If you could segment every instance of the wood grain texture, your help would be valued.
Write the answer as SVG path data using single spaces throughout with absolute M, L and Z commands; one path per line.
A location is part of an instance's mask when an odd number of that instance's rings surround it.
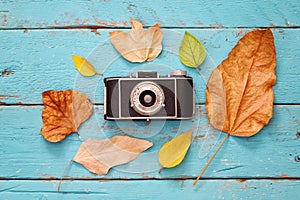
M 42 104 L 41 93 L 46 90 L 52 89 L 56 90 L 69 89 L 76 89 L 87 95 L 91 99 L 93 103 L 103 103 L 103 77 L 99 76 L 89 77 L 83 77 L 78 73 L 73 65 L 71 55 L 76 54 L 88 58 L 98 71 L 104 71 L 104 77 L 117 76 L 127 76 L 131 70 L 143 70 L 143 67 L 149 67 L 146 69 L 156 70 L 155 67 L 160 69 L 170 67 L 174 69 L 180 69 L 187 70 L 189 75 L 194 78 L 196 85 L 197 103 L 205 103 L 205 93 L 206 83 L 213 69 L 224 59 L 225 59 L 230 51 L 244 34 L 253 29 L 210 29 L 196 30 L 186 29 L 201 40 L 208 52 L 208 56 L 201 68 L 201 77 L 195 69 L 183 66 L 180 61 L 177 54 L 179 46 L 183 36 L 184 30 L 172 30 L 164 29 L 163 52 L 157 59 L 152 62 L 147 62 L 142 65 L 128 62 L 120 56 L 112 46 L 109 40 L 109 32 L 112 30 L 98 30 L 101 35 L 97 35 L 89 30 L 40 30 L 30 31 L 24 34 L 23 31 L 0 31 L 0 38 L 4 38 L 0 45 L 1 52 L 6 52 L 0 54 L 0 102 L 8 104 Z M 275 103 L 284 104 L 295 104 L 300 103 L 300 88 L 299 77 L 300 65 L 297 63 L 300 56 L 300 50 L 299 45 L 300 39 L 298 29 L 273 29 L 277 54 L 277 64 L 276 68 L 277 76 L 277 82 L 274 87 L 275 93 Z
M 159 181 L 155 180 L 133 181 L 62 181 L 61 192 L 57 192 L 58 181 L 54 180 L 46 181 L 32 181 L 28 180 L 22 181 L 0 181 L 0 195 L 2 200 L 19 200 L 21 195 L 23 199 L 80 199 L 168 199 L 230 199 L 234 200 L 245 199 L 266 199 L 283 200 L 281 199 L 298 200 L 300 193 L 300 180 L 268 180 L 265 179 L 261 180 L 202 180 L 197 186 L 193 187 L 191 180 L 171 180 Z
M 0 199 L 99 199 L 281 199 L 300 199 L 300 153 L 299 149 L 300 133 L 300 85 L 299 80 L 300 34 L 300 2 L 292 0 L 283 1 L 277 0 L 235 0 L 231 1 L 221 0 L 214 1 L 168 0 L 158 2 L 142 0 L 94 0 L 86 1 L 34 0 L 10 1 L 0 0 L 0 191 Z M 109 122 L 103 120 L 103 106 L 95 105 L 95 114 L 79 128 L 79 135 L 73 134 L 60 143 L 54 144 L 45 141 L 40 134 L 42 106 L 32 104 L 42 104 L 41 93 L 46 90 L 77 89 L 84 93 L 96 104 L 103 104 L 103 77 L 98 76 L 87 78 L 80 76 L 73 66 L 71 54 L 87 57 L 99 71 L 104 71 L 104 77 L 127 75 L 129 71 L 142 69 L 171 67 L 175 69 L 185 69 L 196 81 L 197 102 L 201 104 L 205 103 L 205 84 L 211 72 L 227 55 L 237 42 L 246 32 L 263 27 L 271 27 L 274 34 L 277 56 L 277 83 L 275 87 L 275 104 L 273 120 L 256 136 L 248 138 L 240 138 L 230 137 L 209 167 L 199 185 L 192 187 L 192 182 L 206 163 L 208 157 L 225 135 L 209 127 L 204 105 L 197 105 L 197 116 L 194 120 L 181 122 L 167 121 L 162 130 L 144 127 L 142 122 L 137 124 Z M 61 186 L 61 193 L 57 193 L 58 181 L 66 166 L 77 150 L 83 140 L 90 137 L 100 139 L 116 135 L 126 134 L 152 141 L 154 146 L 131 163 L 114 168 L 105 176 L 95 176 L 78 164 L 72 163 L 66 173 L 66 177 Z M 165 34 L 162 54 L 153 62 L 143 65 L 130 63 L 121 58 L 111 45 L 109 39 L 109 32 L 119 29 L 130 29 L 129 17 L 135 18 L 148 27 L 156 23 L 161 25 Z M 174 169 L 164 169 L 159 175 L 156 157 L 157 150 L 167 141 L 197 124 L 201 128 L 193 136 L 193 143 L 183 163 Z M 200 77 L 195 70 L 183 66 L 177 57 L 178 47 L 185 31 L 189 31 L 201 40 L 208 52 L 209 57 L 202 68 Z M 154 129 L 159 134 L 153 134 Z
M 127 122 L 123 123 L 109 122 L 103 120 L 103 113 L 102 106 L 94 106 L 95 114 L 79 128 L 80 139 L 76 134 L 69 135 L 62 143 L 50 143 L 44 140 L 40 134 L 40 129 L 42 125 L 41 114 L 42 106 L 1 106 L 0 111 L 0 178 L 19 178 L 26 179 L 39 178 L 48 179 L 60 177 L 68 163 L 76 153 L 81 143 L 86 138 L 102 139 L 118 134 L 125 134 L 151 141 L 154 145 L 136 160 L 128 164 L 114 168 L 105 176 L 95 176 L 78 164 L 72 163 L 65 175 L 70 178 L 121 178 L 125 179 L 136 178 L 146 179 L 150 177 L 161 178 L 196 177 L 209 158 L 203 157 L 205 153 L 211 154 L 207 149 L 200 149 L 204 147 L 214 149 L 214 145 L 220 143 L 224 134 L 214 139 L 212 135 L 219 136 L 220 132 L 209 128 L 204 106 L 198 106 L 198 119 L 183 122 L 173 121 L 168 121 L 156 135 L 148 127 L 136 130 L 134 126 Z M 292 177 L 300 178 L 300 163 L 296 156 L 300 156 L 299 145 L 299 134 L 300 106 L 275 106 L 273 119 L 263 130 L 254 137 L 246 138 L 230 137 L 216 157 L 204 175 L 205 178 L 237 178 Z M 199 125 L 200 130 L 193 135 L 193 143 L 183 163 L 177 167 L 170 169 L 165 169 L 158 175 L 159 166 L 157 160 L 157 153 L 163 144 L 177 135 L 188 130 L 195 125 Z
M 256 0 L 252 1 L 238 0 L 229 1 L 223 0 L 214 1 L 206 0 L 201 1 L 185 0 L 174 0 L 161 1 L 157 3 L 145 0 L 140 1 L 136 0 L 96 1 L 97 0 L 87 1 L 61 1 L 57 0 L 51 1 L 45 1 L 39 0 L 35 1 L 25 0 L 23 1 L 0 1 L 0 28 L 38 28 L 51 27 L 74 26 L 97 26 L 130 27 L 129 18 L 132 17 L 138 19 L 148 26 L 157 23 L 167 27 L 259 27 L 280 26 L 287 27 L 300 25 L 300 20 L 299 15 L 300 5 L 299 1 L 289 0 L 285 1 L 275 0 Z

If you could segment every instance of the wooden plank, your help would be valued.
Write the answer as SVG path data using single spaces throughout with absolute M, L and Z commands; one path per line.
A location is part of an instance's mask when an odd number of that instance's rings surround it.
M 98 139 L 110 137 L 117 134 L 125 134 L 146 139 L 153 142 L 153 147 L 129 164 L 120 166 L 113 169 L 105 176 L 97 176 L 90 173 L 79 164 L 72 163 L 66 173 L 66 177 L 87 179 L 94 178 L 142 178 L 146 179 L 150 177 L 161 178 L 196 177 L 209 158 L 205 154 L 211 154 L 210 150 L 215 149 L 214 144 L 219 144 L 224 134 L 217 138 L 221 133 L 209 127 L 204 106 L 199 106 L 197 117 L 192 121 L 169 121 L 159 130 L 159 124 L 153 124 L 148 127 L 143 126 L 139 127 L 130 122 L 119 123 L 103 120 L 103 113 L 102 106 L 95 106 L 95 114 L 79 128 L 80 139 L 76 134 L 69 135 L 62 143 L 50 143 L 44 140 L 40 134 L 40 129 L 42 125 L 41 114 L 42 106 L 0 106 L 0 178 L 46 178 L 59 178 L 70 160 L 76 153 L 81 143 L 85 138 L 94 138 Z M 207 178 L 248 178 L 257 177 L 261 178 L 268 177 L 300 177 L 299 146 L 300 135 L 299 137 L 300 106 L 275 106 L 273 120 L 259 134 L 249 138 L 242 138 L 230 137 L 203 176 Z M 198 125 L 200 129 L 194 136 L 192 145 L 185 159 L 181 165 L 171 169 L 164 169 L 159 175 L 158 171 L 160 167 L 157 161 L 157 153 L 163 144 L 177 135 Z
M 21 196 L 26 199 L 86 199 L 161 199 L 230 199 L 234 200 L 243 199 L 276 199 L 280 200 L 285 199 L 298 199 L 300 194 L 300 180 L 202 180 L 199 185 L 192 187 L 192 180 L 169 180 L 161 181 L 155 180 L 133 181 L 63 181 L 61 187 L 61 192 L 57 193 L 58 181 L 54 180 L 50 181 L 37 181 L 25 180 L 23 181 L 0 181 L 0 193 L 1 199 L 19 200 Z
M 157 3 L 145 0 L 140 1 L 136 0 L 96 1 L 97 0 L 87 1 L 61 1 L 57 0 L 53 1 L 34 1 L 27 0 L 23 1 L 0 1 L 0 28 L 36 28 L 70 26 L 111 26 L 126 27 L 130 26 L 129 19 L 131 17 L 138 19 L 147 25 L 152 25 L 156 23 L 169 27 L 259 27 L 280 26 L 287 27 L 300 25 L 300 20 L 299 15 L 300 5 L 299 1 L 289 0 L 285 1 L 275 0 L 256 0 L 252 1 L 238 0 L 228 1 L 224 0 L 216 1 L 204 0 L 206 1 L 180 0 L 174 1 L 170 0 Z
M 88 58 L 94 65 L 98 71 L 104 71 L 105 77 L 114 76 L 125 76 L 129 74 L 129 71 L 136 70 L 151 69 L 151 70 L 172 68 L 177 69 L 187 70 L 189 75 L 194 78 L 196 85 L 197 103 L 205 103 L 205 92 L 206 82 L 215 66 L 225 59 L 230 51 L 245 32 L 252 30 L 250 29 L 205 29 L 201 30 L 187 29 L 201 40 L 206 48 L 210 58 L 205 61 L 201 68 L 201 77 L 195 69 L 185 67 L 180 62 L 177 55 L 179 45 L 183 36 L 184 30 L 174 30 L 164 29 L 164 50 L 160 56 L 152 62 L 145 63 L 142 65 L 125 61 L 114 49 L 110 43 L 109 38 L 109 32 L 112 30 L 97 30 L 101 35 L 97 35 L 89 30 L 77 30 L 56 30 L 30 31 L 25 34 L 21 31 L 0 31 L 0 38 L 3 38 L 0 45 L 1 52 L 6 52 L 0 54 L 0 102 L 8 104 L 42 104 L 41 93 L 46 90 L 52 89 L 56 90 L 69 89 L 73 88 L 81 91 L 85 94 L 95 103 L 103 103 L 103 77 L 98 76 L 92 77 L 82 77 L 75 69 L 71 57 L 72 54 L 80 55 Z M 275 39 L 277 55 L 277 83 L 274 88 L 275 92 L 275 103 L 284 104 L 298 104 L 300 97 L 300 88 L 299 77 L 300 65 L 297 63 L 300 56 L 300 50 L 299 46 L 300 38 L 298 29 L 273 29 Z M 212 59 L 215 64 L 212 64 Z

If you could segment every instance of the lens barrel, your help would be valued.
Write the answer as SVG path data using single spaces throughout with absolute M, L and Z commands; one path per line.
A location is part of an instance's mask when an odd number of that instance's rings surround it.
M 131 93 L 130 98 L 131 107 L 137 112 L 142 115 L 147 116 L 153 115 L 160 111 L 160 109 L 165 106 L 164 105 L 165 98 L 163 89 L 157 84 L 153 82 L 148 81 L 144 81 L 136 85 L 133 89 Z

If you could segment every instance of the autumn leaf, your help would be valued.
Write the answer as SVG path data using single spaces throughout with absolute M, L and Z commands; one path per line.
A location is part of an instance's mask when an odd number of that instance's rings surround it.
M 79 125 L 88 119 L 92 113 L 92 104 L 90 100 L 84 95 L 77 91 L 71 90 L 66 90 L 58 91 L 50 90 L 42 93 L 43 102 L 45 107 L 42 112 L 43 126 L 41 130 L 42 135 L 47 141 L 52 142 L 58 142 L 64 139 L 68 135 L 73 132 L 78 132 Z
M 195 185 L 224 143 L 229 136 L 251 137 L 260 131 L 269 121 L 272 117 L 273 110 L 274 92 L 272 87 L 276 82 L 275 65 L 276 67 L 276 54 L 273 35 L 270 29 L 265 30 L 257 30 L 247 33 L 230 52 L 228 56 L 212 73 L 207 83 L 206 98 L 206 109 L 208 114 L 208 118 L 213 127 L 227 133 L 226 136 L 197 178 L 193 185 Z
M 84 58 L 76 55 L 72 55 L 72 58 L 74 62 L 74 64 L 79 73 L 83 75 L 84 76 L 94 76 L 96 74 L 102 74 L 97 72 L 96 71 L 92 64 Z
M 165 168 L 171 168 L 176 166 L 180 164 L 184 158 L 191 144 L 192 130 L 189 131 L 178 136 L 164 144 L 160 150 L 158 156 L 159 161 L 161 165 Z
M 152 146 L 152 143 L 148 141 L 134 138 L 127 136 L 114 136 L 114 137 L 107 139 L 102 140 L 88 139 L 82 143 L 77 153 L 73 159 L 77 163 L 81 164 L 91 172 L 99 175 L 108 173 L 109 169 L 115 166 L 124 164 L 129 162 L 133 160 L 138 157 L 140 153 L 146 150 Z
M 131 62 L 138 62 L 151 61 L 155 59 L 160 53 L 162 49 L 162 42 L 163 34 L 160 29 L 159 25 L 157 24 L 151 27 L 145 32 L 141 23 L 135 19 L 131 18 L 130 20 L 132 25 L 132 28 L 129 33 L 125 33 L 121 31 L 110 32 L 110 38 L 111 42 L 117 51 L 126 59 Z
M 274 96 L 274 92 L 272 88 L 276 81 L 275 69 L 276 63 L 276 55 L 273 35 L 270 29 L 265 30 L 256 30 L 246 34 L 230 52 L 228 58 L 223 61 L 212 73 L 207 85 L 206 96 L 206 105 L 209 121 L 216 128 L 234 136 L 241 136 L 248 137 L 254 135 L 268 123 L 272 116 Z
M 185 34 L 180 46 L 179 50 L 179 54 L 180 60 L 183 64 L 189 67 L 196 68 L 200 66 L 203 62 L 205 59 L 206 55 L 206 51 L 204 47 L 201 43 L 196 37 L 191 34 L 187 32 L 185 32 Z

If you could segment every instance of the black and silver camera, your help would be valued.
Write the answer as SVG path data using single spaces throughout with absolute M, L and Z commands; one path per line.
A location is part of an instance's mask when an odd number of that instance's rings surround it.
M 104 118 L 107 120 L 139 120 L 162 119 L 191 119 L 193 116 L 195 108 L 195 102 L 194 87 L 192 78 L 186 75 L 186 71 L 177 70 L 166 76 L 161 76 L 161 78 L 157 72 L 137 72 L 135 76 L 131 74 L 127 77 L 109 77 L 104 79 L 105 86 L 104 91 Z

